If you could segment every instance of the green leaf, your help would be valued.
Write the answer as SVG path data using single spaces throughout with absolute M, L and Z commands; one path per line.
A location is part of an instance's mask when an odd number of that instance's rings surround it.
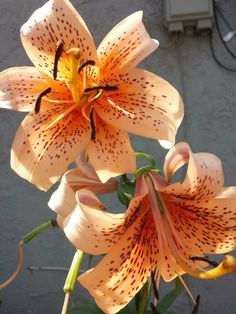
M 134 192 L 135 186 L 134 182 L 130 181 L 126 176 L 122 176 L 119 181 L 117 191 L 118 197 L 120 201 L 123 205 L 128 206 L 131 199 L 132 199 Z
M 155 159 L 153 155 L 149 153 L 143 152 L 142 152 L 138 151 L 140 152 L 135 152 L 135 156 L 138 157 L 142 157 L 149 161 L 149 163 L 152 168 L 155 168 Z
M 92 262 L 94 255 L 88 254 L 88 269 L 92 268 L 91 267 Z
M 136 309 L 135 298 L 133 298 L 122 310 L 117 313 L 120 314 L 134 314 L 136 313 Z
M 82 297 L 79 297 L 73 300 L 72 306 L 70 310 L 68 310 L 67 314 L 81 314 L 79 313 L 88 314 L 104 314 L 104 312 L 100 310 L 98 306 L 92 301 L 86 299 Z M 136 308 L 134 298 L 128 305 L 119 312 L 119 314 L 135 314 L 136 312 Z
M 148 280 L 142 288 L 136 295 L 135 298 L 136 304 L 137 314 L 145 314 L 149 299 L 150 285 L 150 281 Z
M 67 311 L 67 314 L 77 314 L 81 313 L 86 314 L 103 314 L 103 313 L 98 307 L 96 304 L 82 297 L 77 297 L 79 298 L 74 299 L 71 309 Z
M 183 290 L 184 288 L 179 278 L 176 278 L 175 281 L 175 285 L 174 289 L 173 289 L 159 301 L 157 305 L 158 311 L 158 313 L 163 314 L 167 314 L 167 311 L 171 305 L 173 303 Z

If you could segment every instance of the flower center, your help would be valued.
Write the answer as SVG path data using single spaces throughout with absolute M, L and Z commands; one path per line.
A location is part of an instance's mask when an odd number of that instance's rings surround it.
M 72 112 L 72 111 L 80 109 L 84 117 L 90 122 L 91 128 L 91 140 L 95 140 L 95 130 L 96 116 L 94 116 L 94 110 L 92 102 L 98 98 L 104 91 L 109 92 L 117 90 L 119 88 L 114 84 L 106 84 L 108 83 L 97 84 L 94 78 L 99 77 L 94 73 L 98 69 L 90 67 L 95 67 L 95 61 L 91 60 L 83 60 L 81 50 L 78 48 L 71 48 L 65 51 L 64 51 L 62 41 L 57 43 L 54 59 L 53 74 L 53 79 L 57 81 L 59 60 L 63 57 L 64 64 L 68 70 L 65 76 L 64 81 L 71 93 L 71 100 L 53 100 L 47 97 L 47 101 L 51 102 L 62 103 L 67 103 L 71 105 L 61 114 L 49 124 L 48 128 L 49 128 Z M 41 101 L 44 96 L 51 92 L 51 88 L 49 87 L 41 92 L 36 99 L 35 108 L 36 113 L 40 112 Z
M 71 91 L 72 97 L 75 104 L 78 104 L 80 99 L 79 95 L 78 82 L 78 70 L 80 65 L 80 61 L 81 53 L 79 48 L 72 48 L 65 52 L 68 58 L 68 59 L 70 71 L 70 75 L 68 83 L 69 87 Z

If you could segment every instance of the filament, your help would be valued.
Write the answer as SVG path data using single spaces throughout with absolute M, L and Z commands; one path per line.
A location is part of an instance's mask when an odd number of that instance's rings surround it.
M 178 277 L 185 289 L 190 297 L 190 298 L 194 304 L 195 306 L 196 304 L 196 302 L 192 294 L 184 280 L 181 275 L 178 275 Z
M 72 106 L 69 108 L 64 112 L 58 116 L 57 116 L 55 120 L 50 123 L 47 127 L 47 129 L 51 128 L 54 125 L 69 114 L 75 109 L 79 106 L 76 104 L 73 106 Z

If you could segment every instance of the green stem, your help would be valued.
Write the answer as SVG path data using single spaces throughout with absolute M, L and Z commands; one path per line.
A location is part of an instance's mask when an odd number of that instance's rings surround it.
M 27 243 L 36 236 L 40 233 L 51 227 L 56 227 L 58 226 L 56 221 L 54 220 L 50 220 L 38 226 L 29 232 L 21 238 L 21 240 L 23 243 Z
M 150 162 L 150 166 L 152 166 L 152 168 L 155 168 L 155 159 L 153 155 L 149 153 L 143 152 L 135 152 L 135 156 L 138 157 L 143 157 L 149 161 Z
M 149 293 L 150 289 L 150 280 L 148 280 L 143 287 L 136 295 L 135 300 L 136 300 L 136 304 L 137 314 L 145 314 L 146 309 L 148 302 Z
M 65 293 L 73 291 L 76 281 L 78 274 L 79 269 L 82 261 L 83 256 L 83 252 L 79 250 L 77 250 L 72 261 L 71 266 L 68 273 L 63 290 Z

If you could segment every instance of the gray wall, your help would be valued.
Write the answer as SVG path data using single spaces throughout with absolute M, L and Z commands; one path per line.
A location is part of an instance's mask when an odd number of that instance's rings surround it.
M 236 130 L 236 87 L 235 80 L 236 74 L 224 71 L 216 65 L 211 55 L 208 36 L 182 36 L 168 49 L 159 49 L 142 64 L 145 68 L 153 71 L 166 79 L 179 89 L 185 101 L 185 118 L 178 135 L 178 139 L 189 141 L 194 151 L 208 151 L 216 154 L 222 159 L 225 172 L 225 179 L 226 185 L 234 185 L 236 180 L 236 162 L 235 158 L 236 150 L 235 140 Z M 0 225 L 0 281 L 4 280 L 14 269 L 17 255 L 17 244 L 20 237 L 35 226 L 55 215 L 47 208 L 47 202 L 53 189 L 47 193 L 41 192 L 25 181 L 15 175 L 9 166 L 9 154 L 11 143 L 16 129 L 23 117 L 20 113 L 1 110 L 0 121 L 0 209 L 1 216 Z M 10 313 L 59 313 L 63 299 L 62 288 L 66 273 L 62 271 L 29 271 L 27 267 L 31 265 L 35 266 L 68 267 L 72 258 L 74 250 L 67 242 L 60 230 L 49 230 L 24 247 L 25 257 L 23 268 L 16 280 L 9 286 L 0 292 L 1 305 L 0 312 L 5 314 Z M 144 9 L 144 21 L 148 30 L 153 37 L 160 40 L 161 45 L 165 46 L 171 39 L 163 26 L 163 12 L 161 0 L 86 0 L 74 0 L 72 1 L 86 21 L 98 44 L 114 24 L 136 10 Z M 34 10 L 43 4 L 45 0 L 0 0 L 0 70 L 10 67 L 30 64 L 21 45 L 19 37 L 19 28 L 28 18 Z M 197 280 L 192 280 L 191 288 L 194 294 L 200 293 L 202 298 L 200 313 L 236 313 L 235 289 L 236 285 L 235 275 L 228 275 L 221 279 L 205 282 Z M 164 153 L 157 143 L 139 138 L 133 138 L 135 149 L 151 151 L 159 157 L 161 167 Z M 190 313 L 190 302 L 184 292 L 173 308 L 175 313 Z M 225 12 L 235 24 L 236 4 L 234 0 L 224 0 Z M 236 68 L 236 62 L 226 56 L 216 37 L 216 44 L 217 50 L 226 63 Z

